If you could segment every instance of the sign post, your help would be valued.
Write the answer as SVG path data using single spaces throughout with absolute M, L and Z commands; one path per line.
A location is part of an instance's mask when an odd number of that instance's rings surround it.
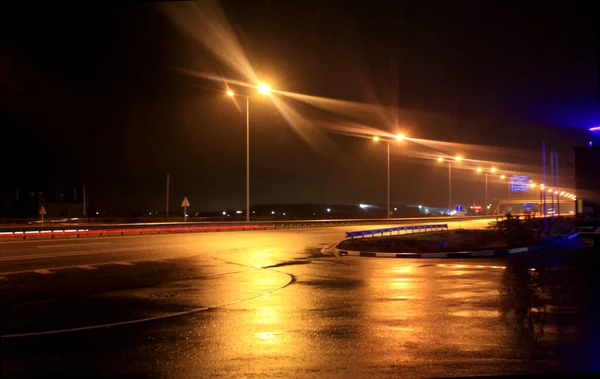
M 187 198 L 188 197 L 184 197 L 183 201 L 182 201 L 181 205 L 184 209 L 184 215 L 183 213 L 184 218 L 184 222 L 186 222 L 187 216 L 187 207 L 189 207 L 191 205 Z
M 44 222 L 44 217 L 47 213 L 47 212 L 44 206 L 42 204 L 39 210 L 39 214 L 41 217 L 41 221 L 43 225 Z

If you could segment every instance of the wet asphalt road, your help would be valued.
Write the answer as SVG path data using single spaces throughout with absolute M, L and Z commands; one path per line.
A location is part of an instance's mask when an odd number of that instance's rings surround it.
M 0 322 L 2 334 L 2 367 L 4 377 L 158 377 L 181 378 L 208 377 L 438 377 L 599 370 L 595 361 L 600 349 L 597 258 L 579 253 L 556 251 L 543 254 L 483 259 L 388 259 L 328 256 L 321 253 L 323 247 L 342 238 L 347 227 L 333 228 L 192 234 L 5 243 L 0 245 Z M 482 222 L 465 227 L 485 226 Z

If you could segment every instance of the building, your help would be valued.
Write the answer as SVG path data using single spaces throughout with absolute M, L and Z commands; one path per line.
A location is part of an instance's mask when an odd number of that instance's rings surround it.
M 590 129 L 591 135 L 591 140 L 587 146 L 574 147 L 574 171 L 577 200 L 576 213 L 578 226 L 600 226 L 600 127 L 595 127 Z

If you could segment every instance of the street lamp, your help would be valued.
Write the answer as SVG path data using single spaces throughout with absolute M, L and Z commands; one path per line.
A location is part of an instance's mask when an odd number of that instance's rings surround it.
M 483 170 L 482 168 L 478 167 L 476 171 L 479 173 L 484 172 L 485 174 L 485 196 L 484 209 L 487 214 L 488 200 L 488 173 L 494 173 L 498 170 L 497 169 L 496 167 L 492 167 L 488 170 Z M 503 176 L 500 177 L 503 178 Z
M 264 95 L 269 94 L 271 93 L 271 89 L 269 85 L 265 83 L 259 83 L 257 87 L 259 92 L 260 93 Z
M 452 159 L 448 159 L 448 188 L 449 210 L 452 209 L 452 177 L 451 173 L 452 169 Z M 459 155 L 458 155 L 454 157 L 455 162 L 460 162 L 463 158 Z M 444 158 L 442 157 L 438 157 L 437 160 L 440 164 L 444 162 Z
M 510 198 L 511 196 L 510 179 L 510 178 L 503 174 L 500 177 L 500 179 L 504 180 L 507 179 L 507 197 Z
M 391 199 L 390 192 L 390 140 L 383 140 L 388 143 L 387 144 L 387 218 L 391 218 L 390 209 L 390 197 Z M 395 137 L 397 141 L 403 141 L 405 138 L 404 134 L 399 134 Z M 372 141 L 376 142 L 380 141 L 380 137 L 376 136 L 374 136 Z
M 250 221 L 250 120 L 249 105 L 250 95 L 243 95 L 237 94 L 231 90 L 229 88 L 226 93 L 229 97 L 233 97 L 237 96 L 245 98 L 246 102 L 246 222 L 249 223 Z M 269 85 L 265 83 L 259 83 L 256 88 L 260 94 L 265 95 L 270 94 L 271 90 Z

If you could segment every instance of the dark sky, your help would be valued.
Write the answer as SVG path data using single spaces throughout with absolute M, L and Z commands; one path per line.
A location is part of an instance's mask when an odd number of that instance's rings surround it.
M 476 145 L 455 147 L 468 158 L 496 161 L 499 167 L 525 166 L 538 173 L 542 139 L 561 154 L 561 169 L 566 184 L 572 171 L 572 146 L 586 144 L 588 127 L 600 124 L 594 10 L 576 2 L 483 2 L 479 1 L 357 2 L 225 1 L 222 7 L 253 68 L 279 89 L 297 93 L 399 107 L 407 116 L 401 127 L 412 137 Z M 222 84 L 183 75 L 177 67 L 242 80 L 207 49 L 176 28 L 154 3 L 119 4 L 87 3 L 76 6 L 57 4 L 38 6 L 12 5 L 3 10 L 0 55 L 0 119 L 2 130 L 3 191 L 19 188 L 68 190 L 86 180 L 90 204 L 115 214 L 131 210 L 164 210 L 165 174 L 171 173 L 172 209 L 187 195 L 194 211 L 242 207 L 245 199 L 245 116 L 221 92 Z M 385 203 L 385 150 L 367 140 L 328 134 L 321 137 L 330 147 L 324 152 L 306 143 L 284 119 L 268 98 L 253 100 L 251 126 L 252 202 Z M 447 172 L 430 161 L 408 157 L 397 147 L 392 154 L 392 200 L 396 203 L 446 205 Z M 457 203 L 482 202 L 484 184 L 469 170 L 456 170 L 454 191 Z M 498 183 L 490 187 L 490 197 L 503 194 L 506 188 Z M 373 119 L 372 127 L 393 132 L 394 127 Z M 308 110 L 307 117 L 327 117 L 322 112 Z M 345 118 L 337 114 L 335 121 L 341 125 Z

